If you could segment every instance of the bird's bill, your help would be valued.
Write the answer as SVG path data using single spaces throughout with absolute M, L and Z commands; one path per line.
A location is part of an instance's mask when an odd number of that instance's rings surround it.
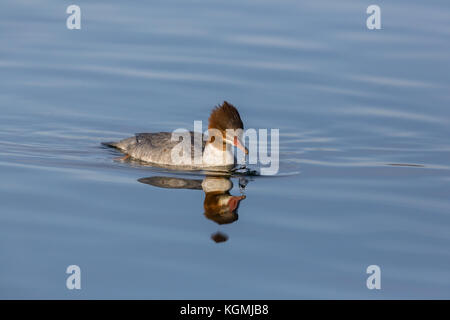
M 248 150 L 241 141 L 238 137 L 234 137 L 234 141 L 233 145 L 240 149 L 246 154 L 248 154 Z

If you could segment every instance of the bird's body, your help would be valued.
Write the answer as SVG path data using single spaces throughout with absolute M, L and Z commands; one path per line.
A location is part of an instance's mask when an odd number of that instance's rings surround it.
M 235 137 L 232 141 L 226 135 L 226 129 L 243 129 L 243 125 L 238 112 L 234 107 L 226 102 L 222 106 L 215 108 L 210 116 L 208 130 L 210 134 L 215 129 L 220 133 L 215 135 L 216 141 L 208 136 L 203 135 L 202 133 L 186 132 L 183 136 L 187 141 L 181 140 L 170 132 L 146 133 L 140 133 L 132 137 L 116 142 L 103 143 L 105 145 L 116 148 L 130 157 L 134 159 L 144 161 L 158 166 L 188 168 L 196 169 L 219 167 L 224 167 L 229 168 L 235 166 L 235 159 L 233 150 L 233 146 L 237 146 L 247 152 L 239 137 Z M 191 154 L 182 154 L 184 158 L 180 162 L 180 151 L 186 151 Z M 183 149 L 182 142 L 184 146 L 188 145 L 188 148 Z
M 195 144 L 194 142 L 195 132 L 188 132 L 191 138 L 190 157 L 190 163 L 180 163 L 173 159 L 172 152 L 180 142 L 172 139 L 172 133 L 168 132 L 160 132 L 156 133 L 141 133 L 137 134 L 133 137 L 127 138 L 118 142 L 103 143 L 105 145 L 116 148 L 132 158 L 160 166 L 189 168 L 191 169 L 209 167 L 234 166 L 235 159 L 230 147 L 223 151 L 216 149 L 213 145 L 206 142 L 203 134 L 198 133 L 201 137 L 201 154 L 203 155 L 199 163 L 195 163 Z

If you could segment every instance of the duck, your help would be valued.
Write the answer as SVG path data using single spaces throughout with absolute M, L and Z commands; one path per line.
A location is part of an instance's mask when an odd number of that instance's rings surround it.
M 180 150 L 180 139 L 174 139 L 173 132 L 138 133 L 131 137 L 115 142 L 102 142 L 104 146 L 115 148 L 126 155 L 121 158 L 122 160 L 131 159 L 138 160 L 155 166 L 171 168 L 178 167 L 193 169 L 225 168 L 230 169 L 236 165 L 236 157 L 234 151 L 234 147 L 239 148 L 244 154 L 248 154 L 248 149 L 244 146 L 243 137 L 243 133 L 244 125 L 237 108 L 225 100 L 221 105 L 214 107 L 210 114 L 208 121 L 208 134 L 187 132 L 188 139 L 191 147 L 187 150 L 192 152 L 187 156 L 190 161 L 181 163 L 174 155 Z M 196 134 L 201 134 L 201 161 L 195 161 L 195 141 Z M 228 130 L 234 130 L 233 136 L 230 135 Z

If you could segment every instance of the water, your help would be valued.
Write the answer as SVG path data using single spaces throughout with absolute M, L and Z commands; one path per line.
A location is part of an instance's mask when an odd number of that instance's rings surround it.
M 69 31 L 65 25 L 67 1 L 33 1 L 3 0 L 0 5 L 0 178 L 0 298 L 312 298 L 450 298 L 450 200 L 449 88 L 450 80 L 450 6 L 448 1 L 378 1 L 382 11 L 382 30 L 370 31 L 365 27 L 366 9 L 371 1 L 312 1 L 308 4 L 292 1 L 151 1 L 77 1 L 82 10 L 82 29 Z M 238 106 L 246 128 L 279 128 L 281 137 L 281 166 L 279 175 L 271 177 L 249 177 L 238 212 L 240 218 L 232 223 L 219 225 L 204 216 L 204 191 L 160 188 L 137 181 L 142 178 L 163 177 L 203 180 L 201 174 L 179 174 L 114 160 L 120 153 L 102 147 L 99 142 L 128 137 L 134 133 L 193 127 L 193 120 L 206 120 L 211 108 L 225 99 Z M 67 265 L 78 264 L 82 271 L 82 289 L 69 291 L 65 286 Z M 381 266 L 382 290 L 366 289 L 366 267 L 373 264 Z M 229 239 L 218 244 L 210 239 L 217 231 Z M 234 177 L 231 194 L 240 196 L 239 179 Z

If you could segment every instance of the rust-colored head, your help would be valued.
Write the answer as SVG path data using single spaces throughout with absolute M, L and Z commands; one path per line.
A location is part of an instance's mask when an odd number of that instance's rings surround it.
M 244 127 L 238 111 L 234 106 L 226 101 L 224 101 L 222 105 L 215 107 L 211 113 L 209 120 L 208 128 L 211 134 L 211 129 L 219 130 L 222 134 L 222 140 L 224 143 L 228 143 L 241 149 L 244 153 L 248 154 L 248 150 L 245 148 L 241 138 L 243 131 Z M 227 129 L 235 130 L 236 134 L 238 134 L 233 137 L 227 137 Z M 213 142 L 213 139 L 210 141 Z
M 216 106 L 211 113 L 209 118 L 209 122 L 208 129 L 212 128 L 217 129 L 221 131 L 225 131 L 227 129 L 243 129 L 244 127 L 238 111 L 234 106 L 226 101 L 225 100 L 221 106 Z

